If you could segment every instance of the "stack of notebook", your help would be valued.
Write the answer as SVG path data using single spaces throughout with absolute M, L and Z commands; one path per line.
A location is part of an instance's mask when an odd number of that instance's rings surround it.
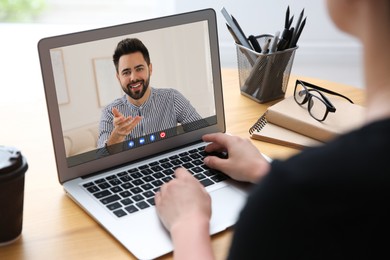
M 335 113 L 329 113 L 325 121 L 320 122 L 311 117 L 309 113 L 306 105 L 301 106 L 296 103 L 293 96 L 290 96 L 269 107 L 266 111 L 249 130 L 251 138 L 259 140 L 278 144 L 298 149 L 322 144 L 341 134 L 358 127 L 363 123 L 364 112 L 365 108 L 359 105 L 350 103 L 347 101 L 337 98 L 329 98 L 337 109 Z

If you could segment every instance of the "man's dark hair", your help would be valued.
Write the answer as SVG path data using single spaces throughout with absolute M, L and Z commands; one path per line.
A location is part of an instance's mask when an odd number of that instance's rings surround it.
M 117 73 L 118 71 L 118 66 L 120 57 L 123 55 L 131 54 L 137 52 L 141 52 L 148 66 L 150 63 L 150 58 L 148 50 L 146 47 L 139 39 L 135 38 L 127 38 L 122 40 L 118 43 L 113 56 L 113 60 Z

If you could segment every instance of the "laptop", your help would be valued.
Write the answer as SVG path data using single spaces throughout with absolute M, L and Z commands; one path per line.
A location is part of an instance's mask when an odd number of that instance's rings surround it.
M 151 259 L 170 253 L 173 249 L 170 237 L 157 216 L 154 204 L 154 194 L 162 184 L 173 178 L 173 172 L 176 167 L 185 167 L 205 186 L 212 199 L 212 211 L 210 235 L 217 233 L 235 224 L 239 213 L 246 200 L 248 187 L 234 182 L 222 173 L 206 167 L 203 163 L 205 143 L 201 139 L 204 134 L 210 133 L 225 132 L 225 122 L 216 18 L 215 10 L 205 9 L 170 16 L 44 38 L 39 41 L 38 48 L 59 182 L 63 186 L 65 193 L 93 218 L 138 259 Z M 179 124 L 167 129 L 159 129 L 117 144 L 117 149 L 111 150 L 106 147 L 97 147 L 97 137 L 102 110 L 112 101 L 124 95 L 115 74 L 112 56 L 118 42 L 125 38 L 139 38 L 149 50 L 153 71 L 149 85 L 156 88 L 174 88 L 181 92 L 201 116 L 201 120 L 186 125 Z

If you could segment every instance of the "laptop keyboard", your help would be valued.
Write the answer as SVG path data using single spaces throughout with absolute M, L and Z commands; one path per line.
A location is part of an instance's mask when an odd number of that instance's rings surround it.
M 197 180 L 206 187 L 222 181 L 228 178 L 226 175 L 216 170 L 208 168 L 203 162 L 203 160 L 207 154 L 204 150 L 204 146 L 150 163 L 102 178 L 83 184 L 83 187 L 97 199 L 110 211 L 117 217 L 122 217 L 153 206 L 155 205 L 154 200 L 155 192 L 159 190 L 160 186 L 174 178 L 174 170 L 179 167 L 183 167 L 190 171 Z

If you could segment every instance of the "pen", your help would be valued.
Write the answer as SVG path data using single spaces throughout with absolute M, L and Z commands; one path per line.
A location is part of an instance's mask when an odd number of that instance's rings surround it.
M 293 39 L 294 32 L 296 31 L 294 27 L 292 27 L 288 30 L 290 31 L 288 35 L 287 45 L 286 45 L 285 49 L 287 49 L 291 47 L 292 46 L 290 46 Z
M 282 35 L 280 39 L 277 47 L 277 51 L 282 51 L 286 49 L 289 45 L 288 45 L 291 38 L 291 29 L 293 29 L 292 27 L 289 31 L 289 29 L 285 28 L 283 31 Z
M 274 38 L 273 38 L 270 50 L 270 53 L 274 53 L 276 50 L 279 39 L 280 31 L 277 31 L 275 34 Z
M 262 53 L 262 50 L 260 44 L 259 45 L 258 41 L 254 35 L 250 35 L 248 39 L 252 46 L 255 51 L 259 53 Z
M 271 40 L 272 39 L 268 39 L 265 43 L 263 47 L 263 52 L 261 53 L 265 54 L 269 53 L 269 48 Z
M 227 24 L 226 25 L 228 30 L 232 36 L 236 44 L 240 44 L 240 43 L 237 37 L 230 26 Z
M 290 20 L 289 16 L 290 14 L 290 9 L 288 5 L 286 12 L 285 19 L 285 28 L 289 28 Z
M 243 35 L 241 31 L 237 27 L 236 22 L 234 22 L 231 16 L 224 7 L 221 10 L 222 13 L 227 23 L 230 27 L 232 31 L 233 31 L 235 36 L 238 40 L 238 44 L 250 49 L 252 48 L 249 43 L 245 35 Z
M 303 18 L 304 12 L 304 8 L 301 12 L 296 24 L 296 27 L 294 28 L 299 28 L 301 24 Z
M 236 26 L 239 31 L 240 31 L 241 35 L 244 35 L 242 36 L 246 37 L 245 34 L 240 26 L 238 22 L 234 17 L 235 16 L 231 15 L 232 20 Z
M 290 28 L 294 18 L 294 14 L 290 19 L 287 29 L 289 29 Z
M 297 31 L 296 36 L 293 43 L 292 42 L 292 47 L 295 47 L 296 46 L 300 36 L 305 25 L 306 21 L 306 16 L 305 18 L 302 22 L 299 29 Z
M 303 9 L 300 14 L 300 15 L 298 19 L 295 27 L 296 29 L 292 37 L 292 41 L 290 43 L 290 47 L 293 47 L 293 43 L 297 41 L 296 40 L 299 29 L 300 28 L 304 13 L 304 9 Z

